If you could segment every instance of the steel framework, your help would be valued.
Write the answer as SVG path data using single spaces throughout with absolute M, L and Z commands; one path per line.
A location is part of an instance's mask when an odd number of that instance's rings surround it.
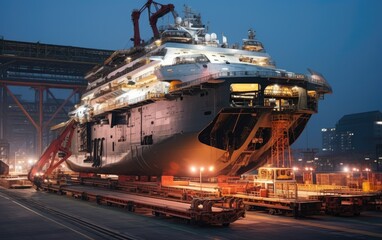
M 292 163 L 292 159 L 291 154 L 289 138 L 289 128 L 292 121 L 292 116 L 288 114 L 276 114 L 272 116 L 272 135 L 275 141 L 271 148 L 271 164 L 275 167 L 291 167 Z
M 115 51 L 110 50 L 106 50 L 85 48 L 47 44 L 15 41 L 0 39 L 0 84 L 1 100 L 0 132 L 1 137 L 6 138 L 7 134 L 6 132 L 7 126 L 6 122 L 7 116 L 7 96 L 10 96 L 36 130 L 37 134 L 37 142 L 36 155 L 41 155 L 43 147 L 43 131 L 52 121 L 74 95 L 79 94 L 84 90 L 87 85 L 84 75 L 96 65 L 100 64 Z M 10 86 L 23 87 L 30 87 L 34 89 L 36 93 L 35 101 L 38 108 L 38 113 L 33 116 L 27 111 L 15 94 L 11 91 Z M 44 96 L 50 96 L 57 104 L 57 108 L 55 112 L 48 116 L 48 120 L 44 122 Z M 62 103 L 58 103 L 50 88 L 57 89 L 63 89 L 71 90 L 70 94 Z

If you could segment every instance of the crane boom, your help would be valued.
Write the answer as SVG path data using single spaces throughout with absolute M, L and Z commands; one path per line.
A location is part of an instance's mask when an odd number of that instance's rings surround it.
M 33 165 L 28 174 L 28 179 L 33 182 L 36 176 L 40 176 L 43 178 L 47 176 L 52 173 L 52 171 L 68 158 L 70 157 L 72 153 L 70 149 L 72 141 L 73 134 L 76 127 L 76 122 L 73 120 L 71 120 L 66 123 L 65 129 L 61 133 L 48 147 L 41 156 L 39 160 Z
M 163 5 L 152 0 L 148 0 L 139 10 L 134 10 L 131 15 L 132 21 L 133 21 L 134 31 L 134 36 L 132 39 L 134 43 L 134 47 L 137 47 L 141 45 L 142 38 L 141 40 L 140 36 L 139 21 L 141 13 L 145 10 L 147 9 L 148 10 L 149 22 L 153 32 L 153 35 L 154 39 L 158 39 L 160 36 L 160 34 L 156 25 L 158 20 L 158 19 L 171 12 L 172 12 L 175 19 L 176 14 L 174 10 L 175 6 L 172 4 Z M 154 6 L 155 10 L 155 12 L 151 12 L 151 6 Z

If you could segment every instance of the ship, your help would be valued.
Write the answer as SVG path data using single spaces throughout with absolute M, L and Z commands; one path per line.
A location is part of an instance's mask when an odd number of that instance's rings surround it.
M 206 27 L 202 22 L 201 15 L 186 7 L 182 18 L 175 11 L 175 7 L 171 4 L 164 5 L 150 0 L 140 10 L 133 10 L 132 17 L 134 28 L 134 47 L 116 51 L 101 65 L 94 68 L 85 76 L 89 83 L 79 102 L 70 113 L 70 118 L 76 121 L 77 125 L 72 139 L 71 156 L 65 161 L 72 171 L 86 173 L 145 176 L 195 176 L 191 168 L 207 169 L 202 176 L 230 175 L 235 176 L 246 173 L 269 163 L 279 166 L 287 166 L 288 162 L 282 160 L 287 152 L 285 148 L 296 140 L 304 129 L 311 116 L 318 112 L 318 101 L 333 90 L 322 74 L 310 69 L 305 74 L 297 73 L 277 68 L 261 42 L 257 40 L 254 29 L 250 29 L 241 46 L 234 44 L 230 45 L 226 36 L 218 37 L 216 33 L 208 32 Z M 153 38 L 147 41 L 140 40 L 138 20 L 141 14 L 146 8 L 149 12 L 149 18 L 153 33 Z M 156 28 L 157 19 L 169 13 L 173 13 L 175 23 Z M 149 11 L 154 4 L 157 11 Z

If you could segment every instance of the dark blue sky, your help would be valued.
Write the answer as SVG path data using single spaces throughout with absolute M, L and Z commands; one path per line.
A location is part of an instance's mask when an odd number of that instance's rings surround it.
M 192 1 L 178 0 L 157 0 L 164 4 L 173 3 L 180 14 L 185 3 L 202 14 L 203 21 L 208 24 L 210 32 L 215 32 L 220 37 L 223 32 L 229 43 L 241 43 L 242 38 L 246 38 L 247 30 L 252 27 L 256 30 L 258 40 L 262 41 L 266 49 L 276 62 L 277 67 L 305 74 L 307 66 L 322 73 L 333 87 L 334 94 L 325 96 L 324 100 L 320 102 L 319 113 L 313 116 L 303 134 L 293 147 L 301 148 L 321 147 L 321 137 L 320 128 L 331 127 L 345 114 L 377 110 L 382 111 L 382 1 L 378 0 L 244 0 L 237 1 L 225 0 L 216 1 L 196 0 Z M 118 49 L 127 48 L 133 45 L 129 39 L 133 36 L 131 17 L 131 11 L 142 6 L 146 0 L 67 0 L 63 1 L 43 0 L 0 0 L 0 36 L 8 40 L 26 41 L 104 49 Z M 144 39 L 151 37 L 146 13 L 141 16 L 141 27 Z M 173 22 L 171 14 L 158 21 L 159 25 Z

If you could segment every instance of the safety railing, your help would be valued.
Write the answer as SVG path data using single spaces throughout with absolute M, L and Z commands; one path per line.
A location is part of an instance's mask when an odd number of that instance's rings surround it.
M 207 82 L 212 79 L 216 79 L 224 77 L 246 77 L 250 76 L 254 77 L 271 78 L 282 78 L 290 80 L 301 80 L 326 87 L 330 87 L 325 81 L 312 78 L 313 77 L 302 74 L 287 72 L 283 72 L 272 70 L 258 70 L 256 71 L 225 71 L 213 74 L 192 80 L 191 81 L 183 82 L 172 87 L 169 91 L 174 91 L 193 86 L 201 84 Z

